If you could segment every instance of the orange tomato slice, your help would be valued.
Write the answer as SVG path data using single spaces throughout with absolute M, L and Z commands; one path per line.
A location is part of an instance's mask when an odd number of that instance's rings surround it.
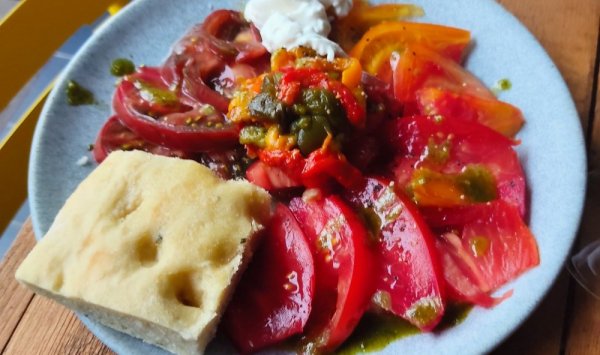
M 388 64 L 393 52 L 402 53 L 408 44 L 417 43 L 427 46 L 433 50 L 458 62 L 462 59 L 463 53 L 470 41 L 470 32 L 461 29 L 438 25 L 421 23 L 399 22 L 385 22 L 370 28 L 351 51 L 350 55 L 360 60 L 365 70 L 371 74 L 376 75 Z
M 429 115 L 440 115 L 447 117 L 470 121 L 476 121 L 508 137 L 514 137 L 524 124 L 524 119 L 520 110 L 514 106 L 496 99 L 483 98 L 465 93 L 461 94 L 448 90 L 432 87 L 422 89 L 417 92 L 417 103 L 422 114 Z
M 332 29 L 331 38 L 336 42 L 348 53 L 352 48 L 369 28 L 382 22 L 399 21 L 407 18 L 424 16 L 424 12 L 422 8 L 416 5 L 400 4 L 389 4 L 371 5 L 364 1 L 354 1 L 354 5 L 349 14 L 342 18 L 336 19 L 332 24 Z

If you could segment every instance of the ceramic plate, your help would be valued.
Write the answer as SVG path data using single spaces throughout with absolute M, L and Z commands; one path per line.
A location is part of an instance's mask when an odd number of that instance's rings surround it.
M 493 0 L 415 0 L 428 14 L 419 21 L 450 25 L 470 30 L 475 43 L 466 66 L 489 86 L 504 78 L 510 78 L 513 88 L 501 94 L 501 99 L 520 107 L 528 121 L 518 137 L 523 141 L 517 149 L 526 172 L 530 191 L 531 210 L 529 224 L 539 243 L 541 264 L 508 286 L 514 289 L 514 296 L 490 310 L 475 308 L 462 324 L 438 334 L 425 334 L 404 338 L 389 345 L 382 352 L 392 354 L 435 354 L 450 353 L 473 354 L 491 350 L 517 328 L 538 304 L 552 284 L 561 269 L 575 237 L 581 215 L 585 192 L 585 154 L 583 136 L 578 117 L 568 90 L 556 67 L 532 35 L 510 14 Z M 56 213 L 79 182 L 93 170 L 94 164 L 81 167 L 75 163 L 88 153 L 87 148 L 111 112 L 110 104 L 115 82 L 108 70 L 113 59 L 120 57 L 130 58 L 137 64 L 158 65 L 168 54 L 171 46 L 192 25 L 202 21 L 207 14 L 217 8 L 242 9 L 241 0 L 219 1 L 179 0 L 166 2 L 162 0 L 139 0 L 105 23 L 86 44 L 70 64 L 48 99 L 35 133 L 29 172 L 29 195 L 35 233 L 39 238 L 47 231 Z M 138 340 L 106 328 L 82 317 L 92 332 L 119 354 L 158 354 L 163 352 Z M 94 92 L 98 105 L 71 107 L 66 103 L 65 88 L 68 79 L 74 79 Z M 220 341 L 213 341 L 210 349 L 217 352 L 225 351 Z

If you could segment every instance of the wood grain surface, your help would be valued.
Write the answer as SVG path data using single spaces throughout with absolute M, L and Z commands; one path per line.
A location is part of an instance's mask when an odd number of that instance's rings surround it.
M 600 28 L 600 0 L 498 0 L 501 4 L 521 20 L 540 41 L 554 60 L 570 88 L 588 139 L 590 175 L 587 201 L 578 242 L 579 246 L 600 236 L 600 128 L 600 96 L 597 87 L 600 78 L 598 73 Z M 0 267 L 0 354 L 113 354 L 110 350 L 96 339 L 81 323 L 72 312 L 53 302 L 34 295 L 16 282 L 13 275 L 17 266 L 34 244 L 34 238 L 29 221 L 23 229 Z M 542 303 L 524 324 L 496 350 L 494 354 L 600 354 L 600 302 L 578 287 L 567 273 L 563 272 L 552 289 Z

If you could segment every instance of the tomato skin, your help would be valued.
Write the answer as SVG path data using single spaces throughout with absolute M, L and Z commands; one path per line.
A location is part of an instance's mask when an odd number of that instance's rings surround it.
M 313 259 L 309 246 L 301 229 L 291 212 L 285 205 L 278 203 L 274 215 L 265 233 L 264 238 L 247 270 L 244 274 L 224 315 L 223 322 L 224 328 L 238 349 L 243 353 L 250 353 L 275 344 L 295 334 L 301 333 L 309 318 L 311 311 L 314 291 L 315 275 Z
M 349 336 L 367 308 L 374 290 L 372 276 L 374 269 L 373 255 L 368 246 L 368 233 L 355 213 L 336 195 L 306 202 L 299 198 L 292 199 L 289 206 L 305 233 L 315 261 L 315 292 L 312 311 L 305 330 L 308 343 L 305 350 L 312 352 L 331 352 Z
M 93 155 L 96 162 L 101 163 L 112 151 L 119 150 L 128 150 L 133 149 L 146 151 L 153 154 L 183 158 L 190 158 L 189 154 L 183 151 L 171 149 L 144 141 L 141 137 L 134 133 L 121 123 L 116 115 L 109 118 L 100 131 L 94 145 Z
M 514 141 L 480 124 L 447 118 L 440 119 L 432 116 L 415 116 L 403 118 L 389 124 L 385 127 L 388 145 L 398 157 L 393 168 L 396 182 L 403 188 L 408 187 L 417 168 L 425 168 L 444 174 L 458 174 L 466 167 L 470 165 L 483 166 L 492 174 L 496 184 L 497 194 L 499 198 L 517 207 L 523 217 L 526 213 L 526 185 L 524 173 L 516 153 L 512 148 Z M 448 143 L 447 157 L 440 161 L 429 158 L 430 142 L 440 146 Z M 459 200 L 454 205 L 462 204 Z
M 369 177 L 362 188 L 347 192 L 346 197 L 356 209 L 364 211 L 367 220 L 372 224 L 372 232 L 377 236 L 376 251 L 377 272 L 376 276 L 376 302 L 382 307 L 407 320 L 424 331 L 431 331 L 440 321 L 445 309 L 444 280 L 435 245 L 435 238 L 416 207 L 408 198 L 395 190 L 394 184 L 385 179 Z
M 489 294 L 533 267 L 539 264 L 539 254 L 537 244 L 533 236 L 521 218 L 518 209 L 500 200 L 483 204 L 446 208 L 423 208 L 422 211 L 429 225 L 441 234 L 437 247 L 444 263 L 444 275 L 452 295 L 455 299 L 490 307 L 510 296 L 510 292 L 497 299 L 491 298 Z
M 148 100 L 141 95 L 140 90 L 135 84 L 136 80 L 140 80 L 150 87 L 170 92 L 157 70 L 153 68 L 145 68 L 139 72 L 127 77 L 119 84 L 113 99 L 113 108 L 123 123 L 130 129 L 147 141 L 172 148 L 195 152 L 222 150 L 234 147 L 238 144 L 239 127 L 226 121 L 224 115 L 216 112 L 208 115 L 196 110 L 182 105 L 177 101 L 169 105 L 160 104 Z M 182 116 L 193 118 L 198 116 L 221 123 L 222 128 L 208 127 L 189 127 L 184 124 L 168 124 L 169 115 Z M 162 119 L 155 119 L 139 109 L 141 108 L 147 109 L 147 112 L 160 112 Z

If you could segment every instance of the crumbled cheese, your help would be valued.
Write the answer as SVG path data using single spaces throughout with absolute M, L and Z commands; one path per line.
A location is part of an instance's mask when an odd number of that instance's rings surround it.
M 291 49 L 296 47 L 303 46 L 312 48 L 320 55 L 326 56 L 330 61 L 337 55 L 346 55 L 340 46 L 327 38 L 331 30 L 327 10 L 331 8 L 337 16 L 346 16 L 352 6 L 352 0 L 250 0 L 245 9 L 245 17 L 255 25 L 260 31 L 264 46 L 271 52 L 281 48 Z

